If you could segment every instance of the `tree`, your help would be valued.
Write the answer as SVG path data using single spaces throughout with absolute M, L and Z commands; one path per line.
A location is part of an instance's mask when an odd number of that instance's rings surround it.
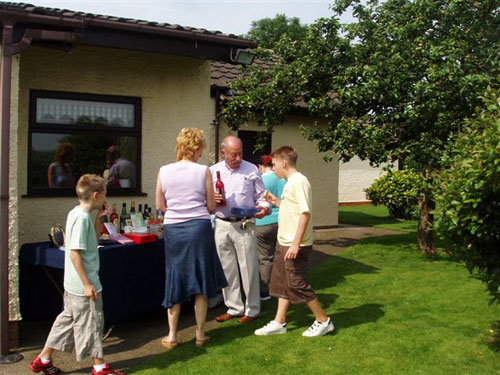
M 498 0 L 388 0 L 381 3 L 370 1 L 365 5 L 353 0 L 336 0 L 333 8 L 336 13 L 334 17 L 317 20 L 309 29 L 305 39 L 296 43 L 278 42 L 274 49 L 280 60 L 267 70 L 256 67 L 247 69 L 242 79 L 233 83 L 234 96 L 224 111 L 227 123 L 235 129 L 248 120 L 256 118 L 259 124 L 271 131 L 275 125 L 282 123 L 297 101 L 303 101 L 307 104 L 309 113 L 323 118 L 329 123 L 327 127 L 302 128 L 306 138 L 317 142 L 318 150 L 334 152 L 344 162 L 356 155 L 375 164 L 404 160 L 405 167 L 422 174 L 425 180 L 424 194 L 419 204 L 420 216 L 417 240 L 420 250 L 430 253 L 435 252 L 432 231 L 433 211 L 432 183 L 440 170 L 439 160 L 463 126 L 463 119 L 472 115 L 482 93 L 499 72 L 500 8 Z M 351 5 L 357 22 L 344 25 L 337 20 Z
M 284 14 L 278 14 L 273 18 L 264 18 L 257 21 L 252 21 L 250 31 L 244 37 L 258 41 L 260 47 L 265 48 L 272 49 L 282 36 L 287 36 L 291 41 L 296 41 L 304 39 L 307 33 L 307 27 L 300 24 L 300 19 L 296 17 L 289 18 Z
M 443 172 L 440 177 L 436 197 L 438 209 L 438 226 L 446 236 L 452 239 L 455 245 L 453 252 L 463 260 L 471 272 L 476 271 L 485 283 L 496 301 L 500 302 L 499 288 L 500 284 L 500 89 L 500 75 L 496 87 L 489 88 L 484 97 L 484 105 L 479 108 L 476 116 L 470 120 L 463 131 L 452 146 L 449 155 L 443 158 Z

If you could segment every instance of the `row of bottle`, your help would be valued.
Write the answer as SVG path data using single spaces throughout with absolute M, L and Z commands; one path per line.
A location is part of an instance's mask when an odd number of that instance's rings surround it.
M 163 212 L 159 210 L 158 211 L 154 210 L 146 204 L 144 206 L 144 210 L 142 204 L 139 204 L 137 212 L 135 206 L 135 202 L 131 201 L 130 211 L 128 211 L 126 203 L 122 203 L 121 215 L 119 215 L 117 211 L 117 206 L 114 202 L 112 205 L 112 211 L 108 219 L 107 214 L 101 218 L 101 223 L 109 222 L 114 226 L 117 232 L 122 233 L 124 232 L 124 227 L 128 225 L 127 220 L 130 220 L 132 215 L 141 214 L 146 224 L 159 221 L 161 224 L 163 221 Z M 103 224 L 102 231 L 104 233 L 108 233 Z
M 112 204 L 112 211 L 109 217 L 103 216 L 101 220 L 102 226 L 102 233 L 107 233 L 107 231 L 102 223 L 109 222 L 113 224 L 117 232 L 122 233 L 124 232 L 124 228 L 127 224 L 127 220 L 131 220 L 131 215 L 140 214 L 142 215 L 146 224 L 150 222 L 161 223 L 163 222 L 163 212 L 159 210 L 154 212 L 146 203 L 143 210 L 142 204 L 139 204 L 137 213 L 135 209 L 135 201 L 131 201 L 131 206 L 130 211 L 127 211 L 126 203 L 122 203 L 121 215 L 118 215 L 116 204 Z M 222 207 L 226 205 L 224 185 L 221 179 L 220 172 L 217 170 L 217 178 L 215 186 L 215 191 L 222 196 L 222 200 L 217 204 Z

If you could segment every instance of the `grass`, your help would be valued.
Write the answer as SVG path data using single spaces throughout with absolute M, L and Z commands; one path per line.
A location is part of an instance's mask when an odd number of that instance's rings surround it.
M 488 305 L 489 298 L 481 282 L 470 275 L 461 264 L 442 256 L 427 258 L 418 252 L 415 243 L 415 232 L 410 230 L 407 222 L 395 222 L 386 218 L 379 207 L 363 206 L 342 210 L 340 218 L 354 224 L 361 224 L 359 218 L 366 217 L 365 224 L 408 230 L 405 234 L 365 239 L 322 264 L 310 272 L 309 278 L 323 306 L 336 325 L 335 335 L 310 339 L 303 338 L 300 333 L 312 323 L 312 315 L 305 306 L 292 307 L 289 313 L 289 332 L 284 335 L 261 337 L 254 336 L 252 332 L 273 318 L 276 305 L 275 301 L 263 303 L 263 317 L 250 324 L 242 325 L 232 321 L 225 323 L 210 331 L 213 342 L 201 349 L 195 349 L 192 342 L 158 356 L 134 369 L 133 374 L 153 375 L 168 374 L 424 374 L 500 374 L 499 331 L 500 305 Z
M 347 224 L 377 227 L 402 231 L 407 232 L 412 232 L 417 230 L 417 220 L 400 220 L 389 217 L 387 208 L 384 206 L 362 205 L 364 206 L 343 206 L 339 207 L 339 222 L 342 224 Z

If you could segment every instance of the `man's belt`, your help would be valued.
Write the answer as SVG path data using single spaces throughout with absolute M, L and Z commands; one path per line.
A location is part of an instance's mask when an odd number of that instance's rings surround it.
M 216 218 L 227 222 L 236 222 L 245 221 L 251 219 L 251 217 L 240 217 L 233 216 L 229 217 L 218 217 Z

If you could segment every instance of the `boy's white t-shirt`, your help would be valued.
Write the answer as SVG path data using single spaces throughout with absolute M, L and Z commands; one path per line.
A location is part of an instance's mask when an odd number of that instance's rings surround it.
M 311 215 L 302 239 L 300 246 L 311 246 L 313 243 L 312 232 L 312 192 L 310 184 L 307 178 L 298 171 L 288 178 L 282 192 L 278 218 L 278 241 L 281 246 L 291 246 L 295 237 L 297 231 L 300 215 L 303 213 L 308 213 Z
M 64 283 L 64 288 L 68 293 L 79 296 L 84 296 L 84 289 L 83 284 L 70 258 L 70 254 L 71 250 L 80 250 L 84 268 L 88 278 L 98 293 L 102 291 L 102 288 L 99 277 L 99 270 L 100 264 L 97 239 L 95 231 L 94 224 L 89 212 L 78 206 L 69 211 L 66 224 L 65 241 L 65 247 L 66 251 L 65 258 Z

